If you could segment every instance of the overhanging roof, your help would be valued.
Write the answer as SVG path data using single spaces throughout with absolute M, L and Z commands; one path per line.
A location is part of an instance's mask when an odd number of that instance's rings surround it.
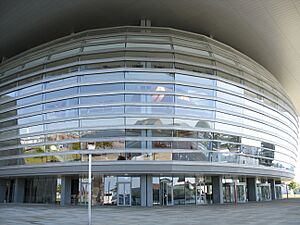
M 151 19 L 153 25 L 171 27 L 203 34 L 211 35 L 216 39 L 235 48 L 249 56 L 262 65 L 275 75 L 292 99 L 299 113 L 300 111 L 300 0 L 294 0 L 183 0 L 41 0 L 0 0 L 0 57 L 10 57 L 30 48 L 51 40 L 76 32 L 94 28 L 127 25 L 138 25 L 141 18 Z

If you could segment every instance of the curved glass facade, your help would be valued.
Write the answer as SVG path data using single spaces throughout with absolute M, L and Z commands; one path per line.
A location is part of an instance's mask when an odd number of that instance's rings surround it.
M 267 71 L 251 59 L 230 47 L 204 36 L 166 28 L 120 27 L 116 28 L 88 31 L 57 40 L 26 52 L 10 60 L 1 66 L 0 79 L 0 167 L 17 168 L 24 165 L 28 168 L 43 164 L 64 165 L 86 163 L 88 153 L 93 153 L 93 162 L 126 160 L 133 164 L 138 161 L 183 162 L 206 162 L 210 165 L 237 165 L 293 173 L 297 158 L 298 118 L 293 105 L 277 80 Z

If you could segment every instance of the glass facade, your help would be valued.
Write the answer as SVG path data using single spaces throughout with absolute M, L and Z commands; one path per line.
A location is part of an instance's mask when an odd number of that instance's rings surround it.
M 298 118 L 293 105 L 275 77 L 248 57 L 228 47 L 205 36 L 164 28 L 147 28 L 148 32 L 141 28 L 124 27 L 111 29 L 111 32 L 83 32 L 62 43 L 53 43 L 29 53 L 24 57 L 17 57 L 2 65 L 0 69 L 0 168 L 36 168 L 45 164 L 60 165 L 85 165 L 87 161 L 87 154 L 92 153 L 94 162 L 99 164 L 109 162 L 127 161 L 133 165 L 142 162 L 149 163 L 157 161 L 163 163 L 204 163 L 243 166 L 293 174 L 297 156 Z M 196 177 L 167 177 L 153 177 L 153 182 L 157 184 L 153 192 L 153 202 L 161 205 L 206 202 L 210 202 L 210 187 L 201 184 Z M 115 201 L 119 204 L 141 205 L 138 195 L 138 182 L 130 181 L 130 185 L 112 180 L 123 193 L 123 197 L 115 199 L 112 187 L 104 187 L 102 197 L 93 196 L 102 204 L 111 204 Z M 224 188 L 225 202 L 233 202 L 232 189 L 237 188 L 241 196 L 234 196 L 240 203 L 245 201 L 243 194 L 246 188 L 240 183 L 225 181 Z M 259 188 L 260 198 L 267 199 L 268 187 L 260 183 Z M 34 180 L 26 182 L 26 187 L 33 187 L 39 181 Z M 97 188 L 104 184 L 107 177 L 99 180 Z M 126 195 L 129 189 L 134 198 L 127 199 Z M 166 192 L 165 198 L 161 199 L 162 192 Z M 172 188 L 172 200 L 168 195 Z M 30 202 L 34 195 L 25 199 Z M 200 195 L 205 190 L 205 197 Z

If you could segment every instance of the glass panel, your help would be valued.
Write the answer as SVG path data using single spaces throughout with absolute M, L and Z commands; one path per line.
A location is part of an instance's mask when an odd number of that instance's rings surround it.
M 127 83 L 125 84 L 125 88 L 126 90 L 137 91 L 151 91 L 162 92 L 173 91 L 173 89 L 174 85 L 164 84 L 151 84 L 133 83 Z
M 106 107 L 102 107 L 86 108 L 81 108 L 80 111 L 80 115 L 83 116 L 103 115 L 116 114 L 123 114 L 124 112 L 124 106 L 110 106 Z
M 91 82 L 91 83 L 95 82 L 108 81 L 112 81 L 117 80 L 115 81 L 120 81 L 124 79 L 124 73 L 122 72 L 119 72 L 115 73 L 108 73 L 94 74 L 81 76 L 81 82 Z
M 92 104 L 90 105 L 105 103 L 109 103 L 124 102 L 124 95 L 106 95 L 104 96 L 97 96 L 81 97 L 80 100 L 80 104 Z
M 52 102 L 44 104 L 45 108 L 45 110 L 53 109 L 57 109 L 60 108 L 73 106 L 78 104 L 78 98 L 70 98 L 72 99 L 67 99 L 59 101 Z
M 20 134 L 26 134 L 35 132 L 39 132 L 43 131 L 43 125 L 37 125 L 39 126 L 35 126 L 23 128 L 19 129 Z
M 210 107 L 214 107 L 215 103 L 215 101 L 211 100 L 196 98 L 191 97 L 187 96 L 176 96 L 175 99 L 176 104 L 189 105 L 201 106 Z
M 173 119 L 157 118 L 126 118 L 126 125 L 141 125 L 157 126 L 172 125 L 173 123 Z
M 193 76 L 188 75 L 176 74 L 175 78 L 176 80 L 176 82 L 191 83 L 193 85 L 198 84 L 203 85 L 207 85 L 214 86 L 215 84 L 215 80 L 199 77 Z
M 175 107 L 175 113 L 176 115 L 180 115 L 187 116 L 187 115 L 196 116 L 200 118 L 214 118 L 214 111 L 202 110 L 197 109 L 193 109 L 185 108 Z
M 171 95 L 160 94 L 146 95 L 141 95 L 135 94 L 137 95 L 127 95 L 125 96 L 125 100 L 127 103 L 131 102 L 135 102 L 140 103 L 138 102 L 149 103 L 162 103 L 164 102 L 169 103 L 173 103 L 174 101 L 174 97 Z
M 62 97 L 73 95 L 74 95 L 78 93 L 78 88 L 76 87 L 73 88 L 65 89 L 57 91 L 51 92 L 45 94 L 45 98 L 46 100 Z
M 140 114 L 138 113 L 145 114 L 166 114 L 170 115 L 174 114 L 174 108 L 172 107 L 168 107 L 150 106 L 126 106 L 125 109 L 125 113 L 132 114 Z
M 81 123 L 82 127 L 93 127 L 97 126 L 101 127 L 110 126 L 120 126 L 124 125 L 124 119 L 122 118 L 110 118 L 108 119 L 97 119 L 81 120 Z
M 39 85 L 35 85 L 19 90 L 17 93 L 18 97 L 19 96 L 31 93 L 40 92 L 43 88 L 43 84 L 37 84 Z
M 21 125 L 29 123 L 39 122 L 43 120 L 43 116 L 42 115 L 38 115 L 36 116 L 28 117 L 26 118 L 18 119 L 18 124 Z
M 94 139 L 98 138 L 115 137 L 121 137 L 125 136 L 125 130 L 93 130 L 89 131 L 82 131 L 80 132 L 81 136 L 81 138 L 89 138 Z
M 179 51 L 181 51 L 195 54 L 200 55 L 206 56 L 210 56 L 209 52 L 202 50 L 192 48 L 186 47 L 175 45 L 173 45 L 174 49 L 174 50 Z
M 209 96 L 213 96 L 215 95 L 215 91 L 213 90 L 201 88 L 187 86 L 179 85 L 175 85 L 176 92 L 181 92 L 191 94 L 202 95 Z
M 166 81 L 172 81 L 174 80 L 174 76 L 173 74 L 165 73 L 156 73 L 138 72 L 126 72 L 125 75 L 125 79 L 130 80 L 140 80 L 144 81 L 148 80 L 153 81 L 157 80 Z
M 62 111 L 52 112 L 45 114 L 45 119 L 49 120 L 52 119 L 69 118 L 73 117 L 77 117 L 78 115 L 78 109 L 73 109 L 71 110 L 66 110 Z
M 80 52 L 80 48 L 76 48 L 74 49 L 68 50 L 63 52 L 57 53 L 52 55 L 50 58 L 52 60 L 60 58 L 65 58 L 72 55 L 76 54 Z
M 23 105 L 37 102 L 42 101 L 42 95 L 34 95 L 36 96 L 32 96 L 30 97 L 24 98 L 17 100 L 17 105 Z
M 42 104 L 34 106 L 18 109 L 18 111 L 17 109 L 18 115 L 19 115 L 31 113 L 41 111 L 43 109 Z
M 212 122 L 200 120 L 196 120 L 180 119 L 174 119 L 174 126 L 190 127 L 195 128 L 201 127 L 202 128 L 212 128 L 214 127 L 214 123 Z
M 50 134 L 47 135 L 47 141 L 59 141 L 71 139 L 79 139 L 79 132 L 75 131 L 71 131 L 73 132 L 60 133 L 56 133 Z
M 54 81 L 53 81 L 46 83 L 46 87 L 47 89 L 54 88 L 61 86 L 63 86 L 72 84 L 76 84 L 77 82 L 77 77 L 75 76 L 73 77 L 67 78 Z
M 100 85 L 84 86 L 80 87 L 81 94 L 82 93 L 96 93 L 105 92 L 120 91 L 124 90 L 124 84 L 104 84 Z
M 108 49 L 123 48 L 125 48 L 125 43 L 113 43 L 115 44 L 110 44 L 100 45 L 90 46 L 84 47 L 83 52 L 96 51 Z
M 69 121 L 54 123 L 46 124 L 46 130 L 58 130 L 62 129 L 75 128 L 79 127 L 79 124 L 77 120 L 73 121 Z
M 162 44 L 146 43 L 127 43 L 127 48 L 151 48 L 156 49 L 154 48 L 163 49 L 167 49 L 171 50 L 171 45 L 169 44 Z

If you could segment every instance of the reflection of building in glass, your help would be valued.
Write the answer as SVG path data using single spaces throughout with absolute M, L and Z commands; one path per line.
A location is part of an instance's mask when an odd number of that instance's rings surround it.
M 229 202 L 264 201 L 281 197 L 281 180 L 292 178 L 297 152 L 298 121 L 293 105 L 276 79 L 267 71 L 248 57 L 225 45 L 205 36 L 167 28 L 120 27 L 79 33 L 44 45 L 14 58 L 1 65 L 0 76 L 0 202 L 31 202 L 38 203 L 87 204 L 88 198 L 87 161 L 89 152 L 93 154 L 93 204 L 126 206 L 131 205 L 153 206 L 159 205 L 202 204 Z

